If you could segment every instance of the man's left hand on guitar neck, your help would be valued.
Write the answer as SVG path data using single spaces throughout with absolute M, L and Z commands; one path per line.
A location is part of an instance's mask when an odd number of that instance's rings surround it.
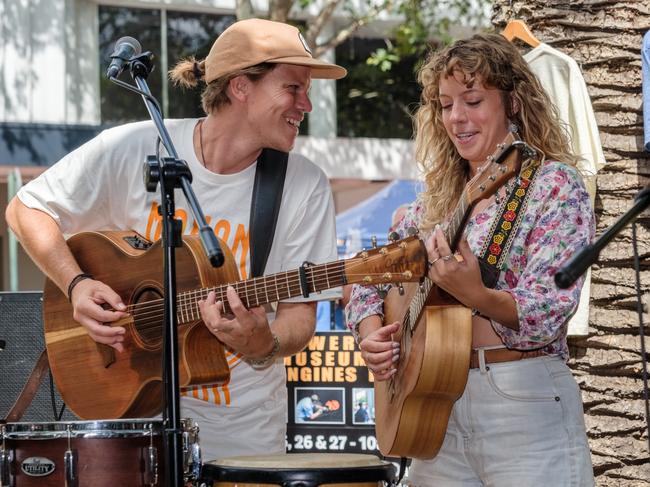
M 270 328 L 265 309 L 263 306 L 247 309 L 242 302 L 233 287 L 229 286 L 226 293 L 229 305 L 233 312 L 233 316 L 223 315 L 223 303 L 216 300 L 216 295 L 214 291 L 210 292 L 205 300 L 199 301 L 199 306 L 203 320 L 207 327 L 219 340 L 232 349 L 250 358 L 258 358 L 267 356 L 274 347 L 274 339 Z

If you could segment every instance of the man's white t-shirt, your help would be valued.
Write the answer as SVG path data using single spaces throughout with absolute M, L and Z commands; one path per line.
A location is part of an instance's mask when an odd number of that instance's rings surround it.
M 146 156 L 155 154 L 157 134 L 152 122 L 138 122 L 106 130 L 92 140 L 68 155 L 39 177 L 22 188 L 17 195 L 26 206 L 44 211 L 53 217 L 65 235 L 92 230 L 134 230 L 150 240 L 157 240 L 163 230 L 158 210 L 161 192 L 148 193 L 143 182 L 143 165 Z M 228 383 L 203 386 L 183 391 L 182 414 L 199 421 L 201 446 L 206 460 L 226 456 L 260 453 L 279 453 L 284 451 L 287 407 L 286 378 L 282 358 L 265 370 L 253 370 L 239 355 L 225 351 L 232 372 Z M 335 215 L 331 192 L 327 178 L 317 166 L 302 156 L 291 154 L 288 163 L 280 210 L 273 243 L 266 266 L 265 275 L 298 268 L 304 261 L 322 263 L 336 260 Z M 192 185 L 208 223 L 231 250 L 242 279 L 249 278 L 249 218 L 256 163 L 236 174 L 224 175 L 212 173 L 199 162 L 193 149 L 193 132 L 198 119 L 166 120 L 166 126 L 180 158 L 187 162 L 193 176 Z M 197 233 L 198 229 L 182 191 L 176 190 L 176 215 L 183 221 L 183 234 Z M 321 294 L 314 299 L 327 299 Z

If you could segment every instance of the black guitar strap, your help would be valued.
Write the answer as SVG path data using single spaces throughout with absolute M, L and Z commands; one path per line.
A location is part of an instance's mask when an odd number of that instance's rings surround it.
M 272 245 L 281 202 L 288 161 L 288 153 L 278 151 L 271 149 L 264 149 L 258 159 L 251 204 L 249 227 L 249 243 L 251 263 L 251 277 L 257 277 L 263 275 Z

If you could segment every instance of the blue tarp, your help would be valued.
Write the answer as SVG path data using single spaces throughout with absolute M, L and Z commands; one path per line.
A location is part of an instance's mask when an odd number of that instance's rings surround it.
M 378 245 L 384 245 L 387 241 L 388 230 L 391 225 L 391 219 L 394 212 L 401 205 L 410 203 L 415 200 L 417 193 L 422 190 L 422 182 L 410 180 L 395 180 L 369 198 L 341 213 L 336 217 L 337 241 L 339 256 L 346 256 L 362 249 L 371 247 L 371 236 L 376 236 Z

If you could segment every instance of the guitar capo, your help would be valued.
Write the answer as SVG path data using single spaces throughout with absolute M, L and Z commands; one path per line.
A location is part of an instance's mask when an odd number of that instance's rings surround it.
M 308 285 L 307 276 L 306 271 L 311 267 L 315 265 L 311 262 L 305 260 L 299 269 L 299 275 L 302 294 L 304 298 L 308 298 L 311 292 Z

